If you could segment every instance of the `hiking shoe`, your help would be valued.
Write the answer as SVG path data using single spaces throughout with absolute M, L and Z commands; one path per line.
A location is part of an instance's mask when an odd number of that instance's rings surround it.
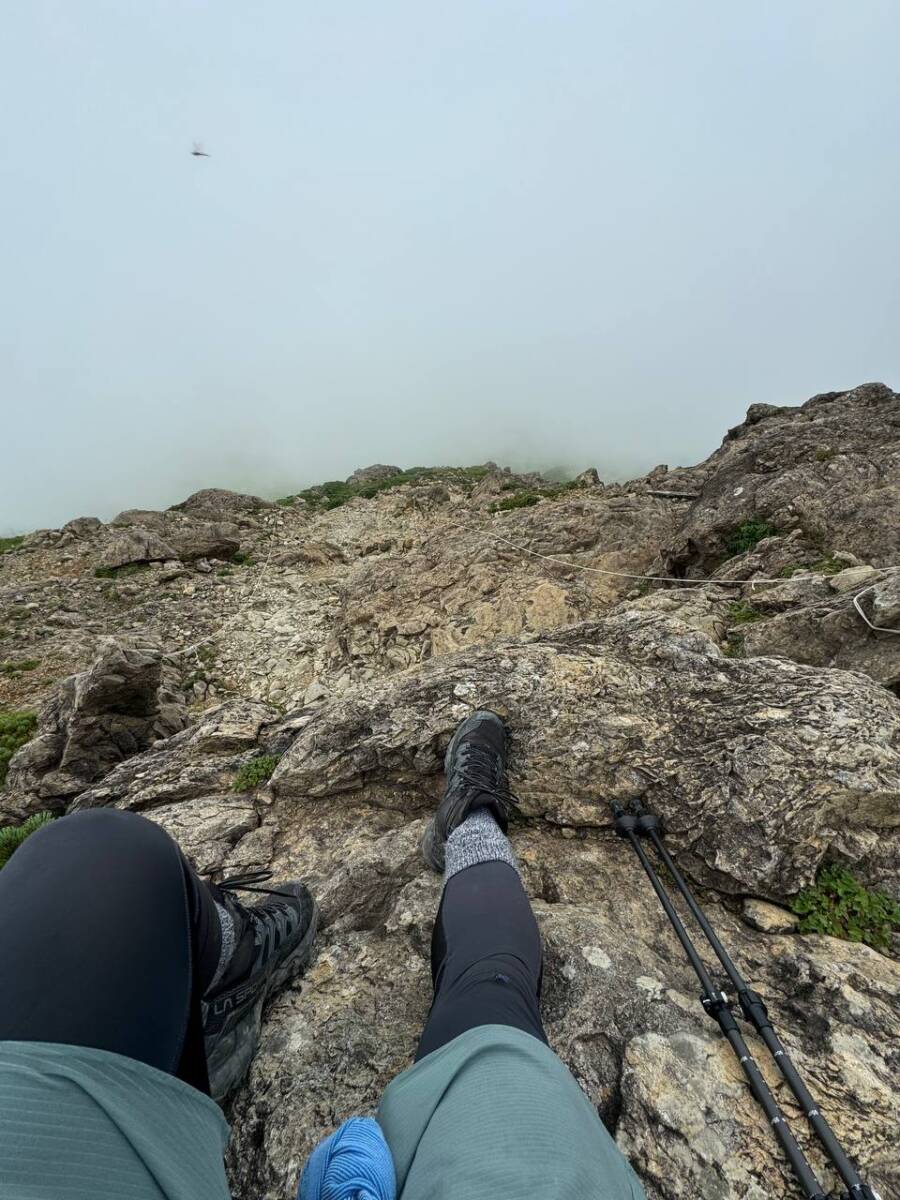
M 518 803 L 506 785 L 507 734 L 502 719 L 491 711 L 476 711 L 458 727 L 449 745 L 445 759 L 446 789 L 435 816 L 426 829 L 422 843 L 423 857 L 430 868 L 439 873 L 444 870 L 444 849 L 447 838 L 473 810 L 484 807 L 490 811 L 503 832 L 507 831 L 509 811 Z
M 253 886 L 269 878 L 272 873 L 261 871 L 228 879 L 217 885 L 208 884 L 217 903 L 225 909 L 233 922 L 233 951 L 221 978 L 207 990 L 201 1005 L 211 1096 L 220 1103 L 243 1077 L 258 1046 L 263 1008 L 267 997 L 303 970 L 310 960 L 319 911 L 308 889 L 300 882 L 281 883 L 270 889 Z M 230 889 L 265 892 L 266 898 L 250 908 L 239 902 Z

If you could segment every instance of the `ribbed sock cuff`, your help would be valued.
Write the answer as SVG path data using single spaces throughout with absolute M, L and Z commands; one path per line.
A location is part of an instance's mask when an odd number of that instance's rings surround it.
M 206 990 L 207 994 L 216 986 L 223 976 L 231 960 L 235 946 L 235 933 L 233 917 L 229 911 L 221 904 L 215 902 L 221 930 L 220 955 L 215 973 Z
M 477 864 L 492 861 L 505 862 L 518 872 L 518 866 L 509 842 L 488 809 L 480 808 L 473 811 L 448 837 L 445 847 L 445 865 L 444 878 L 445 882 L 460 871 Z

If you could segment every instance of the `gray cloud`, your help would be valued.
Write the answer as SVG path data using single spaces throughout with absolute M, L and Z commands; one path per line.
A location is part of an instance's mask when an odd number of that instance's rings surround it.
M 898 385 L 900 79 L 894 65 L 900 12 L 889 0 L 752 6 L 658 0 L 623 3 L 463 0 L 450 8 L 396 0 L 381 4 L 187 5 L 168 0 L 144 7 L 45 0 L 8 14 L 0 95 L 10 132 L 0 171 L 0 222 L 6 236 L 0 309 L 0 393 L 3 397 L 0 533 L 141 505 L 165 505 L 204 485 L 232 486 L 275 496 L 378 459 L 403 465 L 495 459 L 519 465 L 595 465 L 608 477 L 705 457 L 751 402 L 797 403 L 810 394 L 880 378 Z M 210 159 L 190 157 L 192 138 L 203 138 Z

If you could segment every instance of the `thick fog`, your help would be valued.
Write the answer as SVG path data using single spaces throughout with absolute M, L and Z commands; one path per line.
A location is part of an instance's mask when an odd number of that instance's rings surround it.
M 704 458 L 753 401 L 789 403 L 872 379 L 900 381 L 900 72 L 897 67 L 900 8 L 893 0 L 797 0 L 746 5 L 664 0 L 301 1 L 40 0 L 6 7 L 0 59 L 0 102 L 5 142 L 0 162 L 0 379 L 2 456 L 0 534 L 136 506 L 167 506 L 201 486 L 226 486 L 274 497 L 377 460 L 404 465 L 499 461 L 535 467 L 597 467 L 607 478 Z M 210 157 L 190 154 L 196 138 Z

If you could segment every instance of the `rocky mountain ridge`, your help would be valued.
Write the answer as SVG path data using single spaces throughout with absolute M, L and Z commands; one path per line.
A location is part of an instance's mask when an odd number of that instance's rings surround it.
M 405 471 L 384 465 L 274 503 L 213 488 L 163 512 L 125 511 L 106 524 L 89 517 L 29 535 L 0 558 L 0 710 L 39 713 L 35 735 L 14 754 L 0 799 L 0 823 L 17 823 L 32 813 L 110 804 L 143 812 L 173 832 L 203 872 L 263 867 L 309 879 L 324 910 L 319 955 L 304 980 L 272 1003 L 250 1077 L 231 1102 L 230 1170 L 236 1197 L 290 1198 L 308 1148 L 348 1114 L 372 1111 L 387 1080 L 408 1065 L 429 998 L 428 936 L 440 885 L 419 860 L 418 837 L 441 786 L 441 757 L 454 724 L 475 705 L 502 711 L 512 732 L 511 784 L 523 803 L 512 836 L 547 944 L 545 1011 L 548 1033 L 641 1175 L 651 1199 L 795 1197 L 797 1191 L 720 1035 L 699 1010 L 696 984 L 646 882 L 610 829 L 608 801 L 638 796 L 663 815 L 678 863 L 703 890 L 713 921 L 774 1014 L 790 1050 L 846 1145 L 884 1196 L 900 1195 L 895 1153 L 899 968 L 895 951 L 798 932 L 788 903 L 829 862 L 896 896 L 900 803 L 900 396 L 878 383 L 785 408 L 757 404 L 704 463 L 604 485 L 590 469 L 566 486 L 494 466 Z M 822 1163 L 794 1104 L 765 1064 L 770 1083 L 813 1163 Z M 268 764 L 246 792 L 234 787 L 250 764 Z

